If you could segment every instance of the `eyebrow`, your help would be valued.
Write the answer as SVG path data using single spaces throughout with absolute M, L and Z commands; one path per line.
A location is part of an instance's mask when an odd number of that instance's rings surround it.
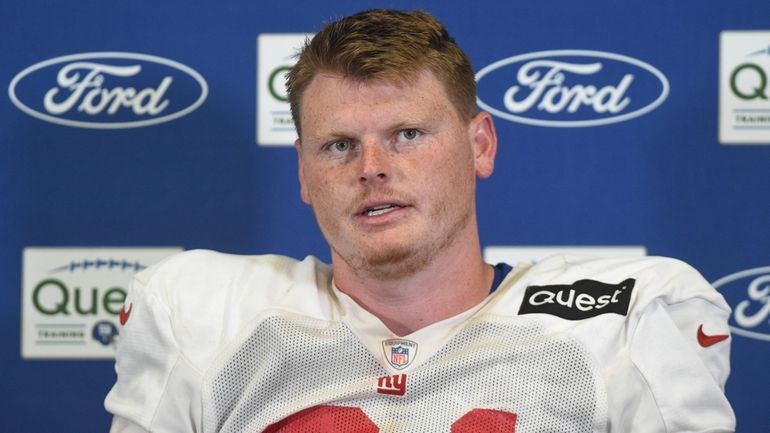
M 417 118 L 419 119 L 402 120 L 392 124 L 383 129 L 384 131 L 392 132 L 407 129 L 417 129 L 424 128 L 431 129 L 438 123 L 438 119 L 432 118 L 428 119 L 424 118 Z M 307 140 L 317 142 L 324 143 L 334 139 L 350 139 L 357 135 L 343 129 L 332 129 L 327 132 L 318 134 L 306 133 Z

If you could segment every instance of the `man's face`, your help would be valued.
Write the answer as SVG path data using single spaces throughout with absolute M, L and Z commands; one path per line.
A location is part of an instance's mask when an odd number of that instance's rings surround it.
M 312 206 L 321 229 L 331 248 L 335 267 L 341 259 L 358 275 L 392 279 L 404 277 L 422 269 L 457 240 L 476 232 L 475 207 L 475 177 L 491 175 L 495 147 L 493 123 L 486 113 L 481 113 L 469 122 L 461 120 L 440 82 L 429 71 L 423 71 L 407 84 L 379 80 L 357 81 L 330 74 L 321 74 L 315 77 L 304 93 L 301 104 L 302 135 L 297 142 L 302 200 Z

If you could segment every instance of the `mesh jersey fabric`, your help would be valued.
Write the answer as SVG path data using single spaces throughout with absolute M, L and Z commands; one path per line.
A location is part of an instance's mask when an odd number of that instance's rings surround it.
M 136 276 L 127 301 L 132 315 L 122 330 L 116 362 L 118 380 L 104 403 L 114 416 L 113 432 L 414 432 L 733 432 L 735 419 L 722 391 L 728 372 L 729 339 L 703 348 L 696 337 L 699 326 L 712 334 L 726 334 L 729 310 L 721 297 L 697 273 L 681 262 L 665 258 L 615 259 L 556 256 L 532 266 L 520 264 L 480 306 L 406 336 L 395 336 L 379 321 L 334 287 L 329 268 L 311 257 L 299 262 L 281 256 L 234 256 L 206 251 L 194 251 L 180 254 Z M 519 314 L 527 287 L 568 284 L 588 279 L 615 284 L 632 277 L 635 283 L 626 314 L 606 313 L 575 321 L 549 313 Z

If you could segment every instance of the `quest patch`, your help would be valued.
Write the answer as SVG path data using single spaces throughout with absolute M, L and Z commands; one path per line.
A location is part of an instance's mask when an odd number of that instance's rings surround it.
M 518 314 L 525 314 L 540 313 L 553 315 L 570 320 L 581 320 L 609 313 L 627 315 L 632 293 L 635 283 L 635 279 L 629 278 L 618 284 L 611 284 L 589 279 L 580 280 L 568 285 L 556 285 L 530 286 L 526 289 L 524 298 Z

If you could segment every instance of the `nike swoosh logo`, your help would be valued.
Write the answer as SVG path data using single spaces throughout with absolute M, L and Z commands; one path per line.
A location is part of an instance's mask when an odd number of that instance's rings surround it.
M 133 307 L 132 302 L 126 310 L 125 304 L 119 314 L 119 319 L 121 326 L 125 325 L 128 320 L 131 313 Z
M 714 345 L 729 338 L 729 335 L 725 334 L 706 335 L 703 331 L 703 325 L 701 324 L 698 329 L 697 334 L 698 343 L 703 347 L 706 348 Z

